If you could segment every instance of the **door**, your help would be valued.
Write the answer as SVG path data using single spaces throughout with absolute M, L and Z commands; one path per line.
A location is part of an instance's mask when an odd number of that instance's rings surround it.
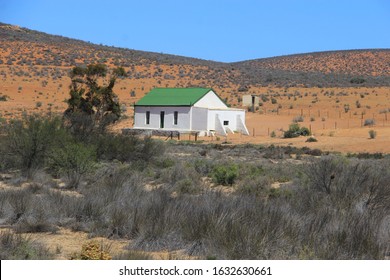
M 164 128 L 164 123 L 165 115 L 165 111 L 161 111 L 160 114 L 160 128 Z

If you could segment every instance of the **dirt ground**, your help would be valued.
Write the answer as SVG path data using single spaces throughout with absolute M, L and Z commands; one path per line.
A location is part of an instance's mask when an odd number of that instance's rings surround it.
M 227 141 L 231 143 L 252 143 L 268 145 L 292 145 L 298 147 L 306 146 L 329 151 L 336 151 L 344 153 L 375 152 L 390 153 L 390 87 L 367 88 L 363 87 L 339 88 L 315 88 L 297 87 L 293 88 L 273 87 L 252 87 L 246 92 L 238 93 L 236 88 L 226 84 L 224 88 L 213 88 L 222 98 L 226 98 L 233 107 L 244 108 L 240 102 L 240 94 L 256 94 L 262 96 L 260 104 L 256 104 L 254 113 L 247 112 L 245 121 L 251 136 L 235 134 L 219 138 L 218 142 Z M 66 74 L 69 68 L 63 67 L 63 76 L 55 79 L 50 77 L 20 75 L 4 66 L 0 68 L 1 77 L 0 95 L 8 97 L 6 101 L 0 101 L 0 119 L 11 119 L 18 118 L 24 113 L 36 113 L 45 114 L 49 112 L 62 113 L 66 108 L 70 79 Z M 117 80 L 114 90 L 126 110 L 124 119 L 115 126 L 114 130 L 119 132 L 123 127 L 133 127 L 133 104 L 154 86 L 178 86 L 174 80 L 167 80 L 165 85 L 156 85 L 154 79 L 134 79 Z M 303 119 L 300 125 L 309 128 L 318 140 L 318 142 L 306 143 L 306 136 L 294 139 L 282 139 L 283 133 L 297 116 Z M 368 130 L 375 130 L 377 134 L 374 140 L 369 138 Z M 369 127 L 364 125 L 367 120 L 372 120 L 375 124 Z M 207 137 L 199 139 L 206 141 L 218 141 L 214 138 Z M 18 66 L 19 71 L 29 72 L 29 68 Z M 41 69 L 50 73 L 53 69 L 47 67 Z M 135 91 L 135 96 L 130 95 L 131 91 Z M 147 71 L 140 68 L 138 71 Z

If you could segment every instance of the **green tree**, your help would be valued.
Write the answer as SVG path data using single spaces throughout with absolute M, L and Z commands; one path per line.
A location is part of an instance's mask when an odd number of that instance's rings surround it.
M 109 124 L 113 123 L 119 119 L 121 115 L 121 111 L 119 101 L 117 96 L 113 90 L 117 78 L 126 76 L 125 70 L 121 67 L 109 71 L 106 65 L 102 64 L 92 64 L 85 67 L 74 67 L 70 72 L 71 83 L 69 92 L 70 98 L 66 100 L 68 105 L 64 115 L 67 120 L 69 125 L 74 133 L 79 134 L 85 134 L 97 129 L 103 132 Z M 108 84 L 99 84 L 109 73 Z

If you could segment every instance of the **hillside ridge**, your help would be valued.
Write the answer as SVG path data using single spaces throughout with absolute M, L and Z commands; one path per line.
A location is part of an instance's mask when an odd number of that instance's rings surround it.
M 252 86 L 273 86 L 290 87 L 297 86 L 316 87 L 337 86 L 341 87 L 360 86 L 390 86 L 390 49 L 374 49 L 326 51 L 288 55 L 226 63 L 182 56 L 122 48 L 106 46 L 46 33 L 12 25 L 0 23 L 0 66 L 38 66 L 69 67 L 94 63 L 102 63 L 114 66 L 122 66 L 128 68 L 134 77 L 161 77 L 161 80 L 171 79 L 179 81 L 185 76 L 193 82 L 183 86 L 208 86 L 228 84 L 235 85 L 243 91 Z M 167 73 L 161 66 L 171 67 L 176 66 L 180 68 L 176 73 Z M 134 69 L 138 66 L 148 68 L 141 74 Z M 191 68 L 184 71 L 183 67 Z

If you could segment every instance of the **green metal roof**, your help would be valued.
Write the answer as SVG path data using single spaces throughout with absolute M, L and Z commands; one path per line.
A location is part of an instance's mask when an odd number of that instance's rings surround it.
M 142 98 L 134 104 L 137 106 L 191 106 L 194 104 L 210 91 L 213 90 L 210 88 L 154 88 Z

